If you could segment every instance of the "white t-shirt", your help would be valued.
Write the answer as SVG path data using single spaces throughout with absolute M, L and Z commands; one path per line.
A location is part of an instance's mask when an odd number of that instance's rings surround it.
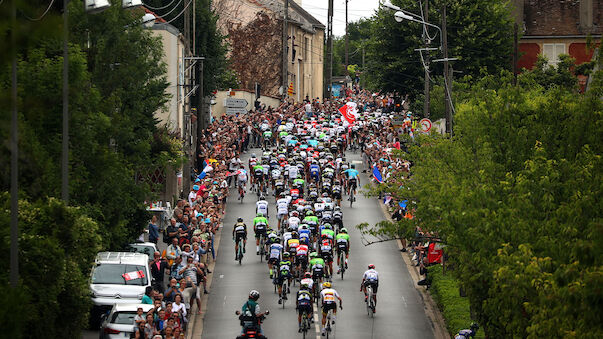
M 188 198 L 189 202 L 189 206 L 190 204 L 192 207 L 194 200 L 195 202 L 196 198 L 197 193 L 195 191 L 191 191 L 189 194 Z

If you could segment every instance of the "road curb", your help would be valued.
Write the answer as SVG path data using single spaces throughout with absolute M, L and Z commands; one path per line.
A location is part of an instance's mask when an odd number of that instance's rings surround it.
M 204 318 L 207 312 L 207 306 L 209 294 L 203 294 L 201 301 L 201 313 L 196 312 L 189 322 L 189 327 L 187 331 L 186 339 L 200 338 L 203 331 Z M 212 273 L 208 274 L 207 278 L 206 285 L 207 290 L 211 292 L 211 287 L 215 270 L 216 260 L 212 260 L 208 267 Z M 214 237 L 214 247 L 216 258 L 218 258 L 219 248 L 221 238 L 221 234 L 224 226 L 223 224 L 219 228 Z M 226 210 L 228 209 L 228 205 L 226 205 Z
M 413 264 L 409 252 L 405 252 L 399 251 L 406 265 L 406 267 L 412 279 L 414 288 L 418 291 L 423 303 L 425 312 L 434 332 L 434 337 L 437 339 L 449 339 L 451 338 L 447 331 L 445 321 L 436 303 L 427 289 L 419 287 L 417 284 L 420 279 L 419 269 Z M 384 215 L 389 222 L 394 222 L 385 204 L 379 200 L 379 204 Z M 396 240 L 397 245 L 400 250 L 404 249 L 400 240 Z

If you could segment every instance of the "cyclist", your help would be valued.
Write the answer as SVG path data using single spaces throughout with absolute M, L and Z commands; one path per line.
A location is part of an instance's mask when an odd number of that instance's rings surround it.
M 374 264 L 368 264 L 368 270 L 364 272 L 361 285 L 361 291 L 364 292 L 365 298 L 365 303 L 368 297 L 366 291 L 366 286 L 371 285 L 373 292 L 373 299 L 376 307 L 377 301 L 377 294 L 379 277 Z
M 312 182 L 317 183 L 319 182 L 320 174 L 320 166 L 319 166 L 317 161 L 315 160 L 313 160 L 309 168 L 310 177 Z
M 291 238 L 288 239 L 286 243 L 286 248 L 288 252 L 296 253 L 297 247 L 299 247 L 299 239 L 298 235 L 296 231 L 292 231 L 294 232 L 291 232 Z
M 269 258 L 267 262 L 269 270 L 270 278 L 274 278 L 273 269 L 274 265 L 278 264 L 281 258 L 281 253 L 283 249 L 283 247 L 280 243 L 280 239 L 281 238 L 277 237 L 271 241 L 275 241 L 270 245 L 269 250 Z
M 265 218 L 263 213 L 257 213 L 257 216 L 254 218 L 253 223 L 256 241 L 256 254 L 260 255 L 259 254 L 260 252 L 259 245 L 260 238 L 263 234 L 264 238 L 266 235 L 266 231 L 268 226 L 267 219 Z
M 346 228 L 342 228 L 336 237 L 337 255 L 337 259 L 339 264 L 342 253 L 345 253 L 345 267 L 347 270 L 348 262 L 350 245 L 349 236 Z M 340 271 L 340 269 L 338 269 L 338 274 Z
M 322 332 L 322 336 L 325 336 L 326 332 L 325 331 L 326 317 L 329 310 L 333 310 L 333 314 L 332 323 L 334 324 L 336 319 L 337 307 L 336 300 L 339 299 L 339 306 L 342 310 L 342 299 L 339 295 L 335 289 L 333 289 L 330 282 L 324 282 L 322 291 L 320 292 L 321 296 L 322 306 L 322 325 L 323 327 Z
M 253 168 L 253 181 L 254 185 L 257 185 L 257 188 L 258 192 L 262 190 L 264 185 L 263 178 L 263 168 L 261 164 L 257 163 Z
M 349 194 L 351 188 L 353 191 L 355 196 L 356 194 L 356 189 L 358 184 L 360 184 L 359 172 L 355 169 L 355 164 L 351 164 L 351 168 L 347 169 L 342 172 L 347 175 L 348 185 L 348 194 Z
M 263 133 L 263 140 L 264 150 L 268 149 L 271 144 L 272 138 L 272 132 L 268 127 Z
M 243 196 L 244 196 L 246 184 L 248 180 L 248 175 L 247 171 L 243 168 L 243 165 L 241 165 L 239 170 L 235 173 L 237 173 L 237 177 L 239 190 L 239 199 L 237 200 L 242 200 Z
M 278 304 L 282 304 L 283 299 L 288 300 L 286 295 L 290 285 L 292 276 L 291 273 L 292 262 L 290 260 L 290 256 L 289 252 L 284 252 L 282 256 L 282 260 L 279 262 L 279 266 L 277 280 L 278 289 L 279 295 L 279 299 Z M 282 291 L 284 286 L 286 293 L 283 295 Z M 285 280 L 287 281 L 287 285 L 285 287 Z
M 332 218 L 333 222 L 337 227 L 338 230 L 341 230 L 343 227 L 343 220 L 342 222 L 343 216 L 343 212 L 342 214 L 341 209 L 339 206 L 335 206 L 332 214 Z
M 301 221 L 299 217 L 299 212 L 296 210 L 295 210 L 291 212 L 291 215 L 288 219 L 288 229 L 293 230 L 297 230 L 299 226 L 300 221 Z
M 247 227 L 245 223 L 243 222 L 243 218 L 239 217 L 236 224 L 234 225 L 232 234 L 233 240 L 235 243 L 235 261 L 238 260 L 239 247 L 239 243 L 242 238 L 244 246 L 243 249 L 243 253 L 245 253 L 246 242 L 247 236 Z
M 269 213 L 268 206 L 269 205 L 268 202 L 266 200 L 264 194 L 260 195 L 259 201 L 256 202 L 256 213 L 261 213 L 265 216 L 268 217 L 268 211 Z
M 331 194 L 333 198 L 337 203 L 338 206 L 341 206 L 341 200 L 342 196 L 341 194 L 342 190 L 341 185 L 339 180 L 335 180 L 333 185 L 331 189 Z
M 305 272 L 300 282 L 300 285 L 306 284 L 307 285 L 309 290 L 312 291 L 313 289 L 313 284 L 312 273 L 310 272 Z
M 312 276 L 315 281 L 321 282 L 324 275 L 325 263 L 323 258 L 319 257 L 317 252 L 312 252 L 310 255 L 310 267 L 312 272 Z
M 317 230 L 318 222 L 318 217 L 315 216 L 313 211 L 312 210 L 308 210 L 304 219 L 303 218 L 303 223 L 308 225 L 308 229 L 309 228 L 312 235 L 312 242 L 316 241 Z
M 248 166 L 249 172 L 252 173 L 253 171 L 253 167 L 257 164 L 259 160 L 257 158 L 255 153 L 252 153 L 248 163 L 249 163 Z M 253 176 L 252 178 L 252 184 L 253 182 Z
M 333 271 L 332 265 L 333 261 L 332 246 L 332 241 L 329 239 L 327 234 L 322 234 L 321 238 L 320 249 L 319 247 L 320 252 L 320 256 L 324 259 L 324 261 L 327 265 L 326 264 L 327 272 L 327 276 L 331 275 Z
M 298 229 L 299 238 L 300 240 L 300 244 L 309 245 L 310 243 L 310 231 L 306 224 L 301 224 Z
M 296 265 L 297 265 L 300 272 L 305 272 L 307 268 L 308 262 L 308 257 L 309 249 L 308 245 L 300 243 L 296 248 Z
M 284 193 L 280 193 L 280 197 L 277 201 L 277 210 L 278 222 L 277 227 L 280 232 L 282 222 L 287 218 L 289 200 L 286 198 Z
M 297 293 L 296 303 L 296 307 L 298 314 L 298 322 L 299 328 L 298 332 L 302 332 L 302 327 L 301 323 L 302 319 L 302 313 L 306 312 L 307 319 L 312 319 L 313 309 L 313 299 L 308 284 L 302 283 L 300 285 L 300 289 Z

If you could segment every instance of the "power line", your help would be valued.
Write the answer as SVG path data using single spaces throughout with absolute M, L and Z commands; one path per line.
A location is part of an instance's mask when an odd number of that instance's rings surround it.
M 153 7 L 149 5 L 146 3 L 144 3 L 144 6 L 149 9 L 155 10 L 159 10 L 164 9 L 172 5 L 176 0 L 171 0 L 173 1 L 164 6 L 160 7 Z
M 158 14 L 156 15 L 162 18 L 168 15 L 174 11 L 182 2 L 184 0 L 180 0 L 171 10 L 166 13 L 165 13 L 161 15 Z
M 32 18 L 27 15 L 28 14 L 23 14 L 28 20 L 33 21 L 40 21 L 49 11 L 54 3 L 55 0 L 51 0 L 50 4 L 41 16 L 37 18 Z M 0 4 L 1 4 L 3 0 L 0 0 Z

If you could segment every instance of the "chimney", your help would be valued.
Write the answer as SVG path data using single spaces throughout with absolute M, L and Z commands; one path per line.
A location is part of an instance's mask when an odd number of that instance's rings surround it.
M 580 26 L 580 30 L 583 34 L 587 34 L 593 31 L 593 0 L 580 0 L 579 12 Z

